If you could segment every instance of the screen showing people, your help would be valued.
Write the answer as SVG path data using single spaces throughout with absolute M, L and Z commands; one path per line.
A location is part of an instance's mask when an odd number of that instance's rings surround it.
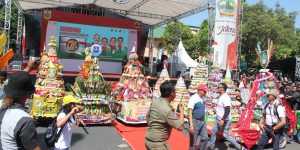
M 124 40 L 123 37 L 113 37 L 109 38 L 105 37 L 101 37 L 100 34 L 95 34 L 92 42 L 91 45 L 92 47 L 95 43 L 96 44 L 100 45 L 102 50 L 101 57 L 112 56 L 114 58 L 116 58 L 116 55 L 123 54 L 127 54 L 127 49 L 128 49 L 123 43 Z
M 131 30 L 125 28 L 121 28 L 98 26 L 94 26 L 90 25 L 69 23 L 61 22 L 56 22 L 51 26 L 49 26 L 50 30 L 56 30 L 59 35 L 59 39 L 58 44 L 59 45 L 58 56 L 61 59 L 84 59 L 85 55 L 84 54 L 84 50 L 88 47 L 90 48 L 92 53 L 96 54 L 97 56 L 92 55 L 99 58 L 99 60 L 106 61 L 122 62 L 124 56 L 128 54 L 128 49 L 131 49 L 133 45 L 128 45 L 136 40 L 133 35 Z

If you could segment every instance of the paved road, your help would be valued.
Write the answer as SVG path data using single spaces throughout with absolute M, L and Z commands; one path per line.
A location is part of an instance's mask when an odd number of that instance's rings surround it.
M 73 134 L 71 150 L 131 150 L 131 149 L 118 133 L 116 131 L 113 126 L 93 126 L 89 127 L 85 127 L 89 133 L 87 135 L 81 127 L 74 127 Z M 43 139 L 43 135 L 46 129 L 46 127 L 38 127 L 37 130 L 41 145 L 43 150 L 52 150 L 51 148 L 47 148 L 44 143 L 42 139 Z M 217 142 L 216 146 L 218 150 L 234 150 L 230 145 L 228 142 Z M 288 144 L 285 150 L 294 150 L 299 149 L 300 144 L 298 144 L 294 142 L 290 143 L 292 144 Z M 273 148 L 266 148 L 271 150 Z M 145 143 L 140 143 L 143 144 Z
M 116 131 L 113 126 L 93 126 L 89 127 L 85 127 L 89 133 L 87 135 L 81 127 L 74 127 L 73 130 L 72 140 L 71 147 L 72 150 L 131 150 L 131 148 L 127 145 L 126 141 L 122 140 L 122 138 Z M 45 145 L 44 141 L 42 140 L 46 129 L 46 127 L 38 127 L 37 130 L 39 138 L 42 148 L 42 150 L 52 150 L 51 148 L 47 148 Z M 118 147 L 123 145 L 123 148 Z

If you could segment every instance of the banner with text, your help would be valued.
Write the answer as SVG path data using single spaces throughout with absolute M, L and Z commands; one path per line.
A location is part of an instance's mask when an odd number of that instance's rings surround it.
M 238 60 L 237 59 L 238 35 L 238 18 L 239 4 L 240 6 L 239 0 L 216 0 L 216 15 L 215 19 L 214 40 L 214 61 L 213 63 L 220 68 L 225 70 L 228 65 L 230 66 L 230 69 L 237 69 L 238 65 L 237 64 Z
M 58 54 L 59 59 L 84 59 L 85 55 L 85 51 L 84 51 L 86 47 L 90 47 L 91 53 L 94 57 L 98 57 L 102 61 L 110 61 L 119 62 L 123 60 L 124 56 L 128 56 L 128 50 L 136 45 L 130 44 L 129 39 L 130 34 L 131 30 L 123 28 L 105 27 L 71 23 L 48 21 L 47 37 L 50 37 L 53 32 L 57 34 L 59 40 L 57 41 L 58 49 L 57 48 Z

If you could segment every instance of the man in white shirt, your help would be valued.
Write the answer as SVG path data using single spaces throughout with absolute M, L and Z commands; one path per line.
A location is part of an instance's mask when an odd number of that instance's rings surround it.
M 231 100 L 230 96 L 226 93 L 227 87 L 228 86 L 224 83 L 220 83 L 218 86 L 218 92 L 221 96 L 219 97 L 216 109 L 216 115 L 217 115 L 215 120 L 213 130 L 212 128 L 211 142 L 209 148 L 210 149 L 214 149 L 215 145 L 216 137 L 217 132 L 222 132 L 222 134 L 226 140 L 227 140 L 232 144 L 234 145 L 236 149 L 244 149 L 244 147 L 243 147 L 235 141 L 231 135 L 230 136 L 229 130 L 231 123 L 230 109 L 231 105 Z
M 264 114 L 260 121 L 259 125 L 262 131 L 262 133 L 258 143 L 257 150 L 263 150 L 265 145 L 267 144 L 270 138 L 273 138 L 273 149 L 276 150 L 280 150 L 279 145 L 280 139 L 283 135 L 283 128 L 286 123 L 285 114 L 285 109 L 280 103 L 278 97 L 279 97 L 278 92 L 274 91 L 272 91 L 267 93 L 267 98 L 268 102 L 265 107 L 264 112 Z
M 190 138 L 190 150 L 200 149 L 201 150 L 206 150 L 207 148 L 208 139 L 206 122 L 205 121 L 205 96 L 208 90 L 208 89 L 204 84 L 200 84 L 197 88 L 198 92 L 193 95 L 189 100 L 188 106 L 189 110 L 190 134 L 189 132 Z M 201 142 L 198 148 L 197 147 L 196 145 L 197 139 L 200 135 L 200 138 Z

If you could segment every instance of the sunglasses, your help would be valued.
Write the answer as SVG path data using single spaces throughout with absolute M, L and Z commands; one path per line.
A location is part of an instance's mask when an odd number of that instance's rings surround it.
M 218 87 L 218 89 L 220 88 L 224 88 L 222 87 Z

